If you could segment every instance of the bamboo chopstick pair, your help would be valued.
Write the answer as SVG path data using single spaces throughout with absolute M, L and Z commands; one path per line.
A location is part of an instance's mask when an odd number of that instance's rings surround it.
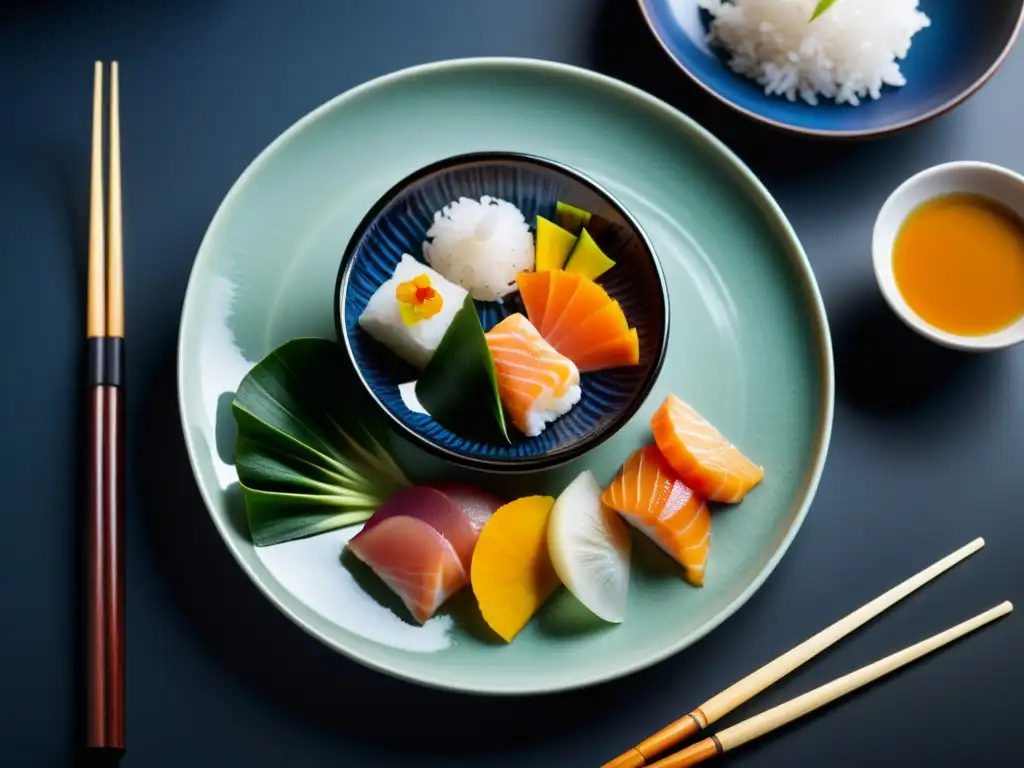
M 768 733 L 896 670 L 1011 612 L 1014 606 L 1007 601 L 964 622 L 724 730 L 676 753 L 652 763 L 648 762 L 707 727 L 922 586 L 983 547 L 984 539 L 978 538 L 926 568 L 742 679 L 681 718 L 608 763 L 601 768 L 686 768 L 721 754 Z
M 110 68 L 109 122 L 109 194 L 105 232 L 103 166 L 103 63 L 95 62 L 93 103 L 87 320 L 88 365 L 87 384 L 90 390 L 89 483 L 86 566 L 86 748 L 121 753 L 124 749 L 124 579 L 123 540 L 124 304 L 118 63 L 113 61 Z

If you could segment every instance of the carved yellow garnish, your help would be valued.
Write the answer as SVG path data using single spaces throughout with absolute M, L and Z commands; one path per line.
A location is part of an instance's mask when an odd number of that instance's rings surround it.
M 437 314 L 443 307 L 443 297 L 432 287 L 428 274 L 422 274 L 409 281 L 403 282 L 397 286 L 396 295 L 402 320 L 408 326 L 414 325 Z

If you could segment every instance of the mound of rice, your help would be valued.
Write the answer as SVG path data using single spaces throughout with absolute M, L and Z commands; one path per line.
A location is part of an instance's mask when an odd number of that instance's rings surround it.
M 896 61 L 906 58 L 914 34 L 930 25 L 930 19 L 918 9 L 918 0 L 840 0 L 813 22 L 809 23 L 818 0 L 697 0 L 713 17 L 708 41 L 722 46 L 730 53 L 729 65 L 734 71 L 757 81 L 768 94 L 782 95 L 794 102 L 797 96 L 812 105 L 818 104 L 820 97 L 857 106 L 866 98 L 879 99 L 884 85 L 899 87 L 907 83 Z
M 423 244 L 424 257 L 430 266 L 447 279 L 463 287 L 477 300 L 490 301 L 499 300 L 517 289 L 515 278 L 519 272 L 532 270 L 535 263 L 535 249 L 532 233 L 520 210 L 510 202 L 484 195 L 479 201 L 463 197 L 435 213 L 434 222 L 426 234 L 428 239 Z

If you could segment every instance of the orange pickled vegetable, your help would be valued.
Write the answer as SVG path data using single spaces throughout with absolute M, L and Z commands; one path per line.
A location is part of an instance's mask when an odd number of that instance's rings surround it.
M 505 642 L 511 642 L 560 584 L 548 551 L 547 538 L 548 519 L 555 500 L 549 496 L 528 496 L 506 504 L 495 511 L 482 530 L 473 557 L 471 568 L 471 584 L 484 620 Z

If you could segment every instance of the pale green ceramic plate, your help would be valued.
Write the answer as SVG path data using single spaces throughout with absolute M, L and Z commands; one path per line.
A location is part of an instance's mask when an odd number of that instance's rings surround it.
M 202 243 L 187 290 L 180 333 L 179 393 L 183 430 L 197 481 L 219 533 L 245 572 L 276 606 L 315 638 L 370 667 L 424 684 L 479 693 L 516 694 L 565 690 L 626 675 L 678 652 L 718 626 L 760 586 L 790 545 L 812 501 L 825 460 L 833 414 L 833 364 L 826 317 L 808 262 L 791 227 L 761 184 L 723 145 L 679 112 L 620 82 L 560 64 L 490 58 L 431 64 L 384 77 L 343 94 L 298 122 L 257 158 L 226 197 Z M 229 405 L 237 384 L 253 363 L 292 336 L 334 337 L 332 302 L 337 265 L 355 225 L 381 193 L 416 168 L 445 156 L 479 150 L 510 150 L 536 154 L 576 167 L 603 184 L 625 204 L 645 228 L 662 260 L 671 294 L 670 350 L 653 394 L 626 428 L 591 454 L 562 468 L 495 487 L 521 495 L 538 491 L 554 493 L 585 467 L 606 483 L 633 449 L 650 439 L 648 417 L 670 390 L 689 401 L 767 470 L 764 482 L 739 506 L 714 513 L 710 559 L 704 588 L 689 587 L 665 558 L 641 545 L 633 568 L 628 617 L 622 626 L 601 626 L 561 589 L 510 646 L 494 642 L 471 619 L 474 606 L 470 590 L 424 627 L 413 626 L 394 611 L 385 591 L 340 561 L 341 548 L 354 529 L 258 550 L 250 541 L 232 462 L 233 426 Z M 401 445 L 398 454 L 421 478 L 448 476 L 449 469 Z

